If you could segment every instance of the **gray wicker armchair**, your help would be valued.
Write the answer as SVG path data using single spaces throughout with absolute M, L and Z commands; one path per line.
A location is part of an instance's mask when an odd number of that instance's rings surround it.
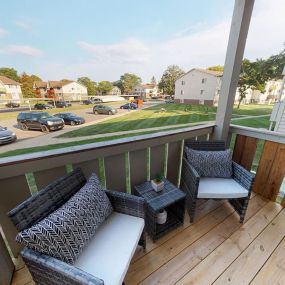
M 186 207 L 188 211 L 190 218 L 190 222 L 194 222 L 196 204 L 198 197 L 200 180 L 201 178 L 198 173 L 192 165 L 187 161 L 185 153 L 184 153 L 182 170 L 181 181 L 181 188 L 186 194 Z M 218 199 L 227 199 L 233 207 L 240 217 L 240 222 L 243 223 L 247 208 L 254 181 L 254 175 L 236 163 L 232 161 L 232 179 L 245 189 L 246 189 L 248 193 L 246 197 L 228 199 L 226 197 Z M 189 147 L 195 150 L 210 151 L 218 151 L 225 150 L 225 143 L 222 141 L 188 141 L 184 143 L 186 147 Z M 202 198 L 207 200 L 207 197 Z
M 79 168 L 57 180 L 56 183 L 52 183 L 10 211 L 8 215 L 18 230 L 20 231 L 31 226 L 47 216 L 62 205 L 87 182 L 81 170 Z M 24 261 L 32 275 L 36 284 L 47 285 L 103 285 L 105 281 L 74 266 L 57 259 L 35 251 L 31 249 L 25 248 L 21 252 Z M 144 199 L 129 194 L 106 190 L 106 193 L 114 209 L 113 211 L 135 217 L 144 218 Z M 145 234 L 143 230 L 139 243 L 145 248 Z

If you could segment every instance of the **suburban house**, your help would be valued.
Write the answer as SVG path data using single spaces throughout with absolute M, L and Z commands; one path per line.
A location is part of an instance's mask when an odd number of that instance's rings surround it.
M 175 102 L 180 103 L 200 104 L 207 105 L 214 105 L 217 103 L 220 91 L 221 84 L 223 73 L 221 72 L 208 70 L 206 69 L 194 68 L 177 79 L 175 83 L 175 97 L 174 95 Z
M 114 86 L 110 92 L 111 93 L 108 95 L 119 96 L 121 95 L 121 89 L 119 87 L 115 86 Z
M 137 95 L 143 98 L 149 98 L 156 97 L 158 94 L 158 89 L 157 85 L 147 83 L 149 84 L 140 84 L 135 86 L 133 92 L 134 95 Z
M 279 80 L 271 80 L 267 82 L 266 82 L 264 95 L 265 94 L 268 100 L 270 100 L 270 102 L 274 102 L 276 101 L 283 100 L 285 97 L 285 92 L 284 87 L 281 95 L 280 93 L 282 86 L 282 81 L 281 79 Z
M 54 96 L 58 100 L 80 100 L 84 97 L 85 98 L 88 96 L 87 89 L 85 86 L 75 81 L 55 81 L 41 82 L 38 81 L 34 82 L 33 87 L 36 93 L 37 94 L 41 97 L 50 97 Z
M 21 84 L 5 76 L 0 76 L 0 98 L 1 102 L 13 101 L 14 102 L 20 102 L 20 101 L 22 98 Z
M 257 104 L 262 103 L 266 103 L 267 99 L 266 100 L 267 96 L 259 91 L 260 90 L 256 90 L 249 88 L 246 91 L 246 93 L 245 98 L 242 99 L 241 104 L 246 104 L 255 103 Z M 240 93 L 237 88 L 235 98 L 235 104 L 238 104 L 239 102 L 240 97 Z

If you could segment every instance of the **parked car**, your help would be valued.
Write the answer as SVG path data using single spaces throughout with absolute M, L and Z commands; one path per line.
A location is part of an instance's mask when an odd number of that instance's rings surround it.
M 10 102 L 5 105 L 7 108 L 16 108 L 20 107 L 20 104 L 15 102 Z
M 96 103 L 92 100 L 88 99 L 89 100 L 84 100 L 83 99 L 82 104 L 87 105 L 94 104 Z
M 125 104 L 121 106 L 120 105 L 120 109 L 137 109 L 138 107 L 138 105 L 134 103 L 127 103 Z
M 17 137 L 15 133 L 9 130 L 5 127 L 1 127 L 0 125 L 0 145 L 11 143 L 16 141 L 17 139 Z
M 165 103 L 174 103 L 176 102 L 172 99 L 167 99 L 169 100 L 165 100 Z
M 39 112 L 33 111 L 35 112 L 20 112 L 17 118 L 18 126 L 23 130 L 33 129 L 36 130 L 40 130 L 43 132 L 49 132 L 49 131 L 62 129 L 64 127 L 64 123 L 63 119 L 51 115 L 46 112 Z
M 56 108 L 64 108 L 72 106 L 72 104 L 68 102 L 64 101 L 55 101 L 55 104 Z
M 67 124 L 72 125 L 72 126 L 81 124 L 85 123 L 85 119 L 82 117 L 75 115 L 77 114 L 69 113 L 59 113 L 54 115 L 56 117 L 62 118 L 63 119 L 65 124 Z
M 49 104 L 40 103 L 36 103 L 34 106 L 34 109 L 39 110 L 51 109 L 55 107 L 54 106 Z
M 117 113 L 117 110 L 112 107 L 104 105 L 97 105 L 93 107 L 93 113 L 96 114 L 104 114 L 113 115 Z

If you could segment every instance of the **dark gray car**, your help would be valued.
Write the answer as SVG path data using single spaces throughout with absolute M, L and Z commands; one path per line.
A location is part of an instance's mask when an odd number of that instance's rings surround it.
M 6 127 L 1 127 L 0 125 L 0 145 L 11 143 L 15 141 L 16 141 L 17 137 L 16 134 L 9 130 L 8 131 Z
M 93 107 L 93 113 L 96 114 L 102 114 L 113 115 L 117 113 L 117 110 L 112 107 L 104 105 L 97 105 Z

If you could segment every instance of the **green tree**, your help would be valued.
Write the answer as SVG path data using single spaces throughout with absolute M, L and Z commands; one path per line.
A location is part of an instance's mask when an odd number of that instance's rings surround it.
M 42 81 L 41 78 L 35 75 L 29 75 L 24 72 L 25 73 L 21 74 L 20 79 L 22 93 L 24 98 L 31 98 L 38 97 L 33 89 L 33 85 L 34 81 Z
M 153 75 L 151 79 L 151 84 L 157 85 L 157 82 L 155 77 Z
M 113 86 L 111 82 L 107 81 L 102 81 L 98 83 L 98 85 L 97 90 L 101 92 L 102 95 L 106 95 L 107 94 L 112 90 Z
M 218 66 L 212 66 L 207 68 L 208 70 L 215 71 L 223 72 L 224 71 L 224 67 L 220 65 L 216 65 Z
M 140 77 L 134 74 L 128 73 L 126 73 L 120 77 L 121 84 L 121 88 L 118 86 L 121 90 L 123 95 L 124 93 L 128 94 L 131 93 L 136 85 L 141 84 L 142 81 Z
M 174 95 L 175 91 L 175 82 L 179 77 L 185 73 L 179 66 L 175 65 L 170 65 L 172 66 L 168 66 L 166 70 L 165 70 L 159 83 L 159 87 L 163 92 L 165 94 L 170 95 Z
M 86 77 L 81 77 L 76 80 L 87 88 L 87 91 L 89 96 L 93 96 L 97 94 L 97 86 L 96 82 L 92 81 L 90 78 Z
M 17 81 L 15 82 L 20 82 L 20 78 L 18 74 L 17 70 L 13 69 L 15 68 L 2 67 L 1 69 L 0 67 L 0 75 L 5 76 L 11 79 Z

